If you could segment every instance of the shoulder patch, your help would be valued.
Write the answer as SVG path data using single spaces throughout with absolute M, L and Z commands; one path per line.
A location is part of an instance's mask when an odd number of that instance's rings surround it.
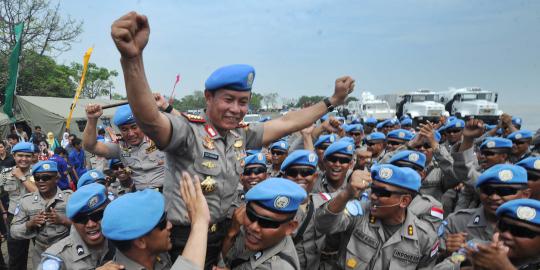
M 206 120 L 202 117 L 198 115 L 190 114 L 183 112 L 180 114 L 185 117 L 188 121 L 196 123 L 206 123 Z
M 1 173 L 3 173 L 1 174 L 5 173 L 9 172 L 13 170 L 13 167 L 8 167 L 10 168 L 6 168 L 2 169 Z

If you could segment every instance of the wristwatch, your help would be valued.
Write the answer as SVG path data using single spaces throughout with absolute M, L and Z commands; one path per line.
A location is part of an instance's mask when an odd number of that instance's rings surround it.
M 327 108 L 327 110 L 328 112 L 332 112 L 334 110 L 335 106 L 331 104 L 330 99 L 331 98 L 327 97 L 323 99 L 323 101 L 325 104 Z

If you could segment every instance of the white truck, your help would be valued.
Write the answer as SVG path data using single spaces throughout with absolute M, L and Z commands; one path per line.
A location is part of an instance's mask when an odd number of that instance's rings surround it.
M 498 121 L 499 117 L 503 112 L 499 108 L 497 102 L 498 94 L 491 91 L 484 90 L 478 87 L 465 87 L 467 88 L 451 89 L 441 94 L 441 100 L 445 105 L 446 110 L 452 115 L 461 118 L 467 118 L 471 117 L 480 119 L 489 124 L 494 124 Z
M 425 89 L 421 89 L 416 91 L 411 92 L 401 95 L 396 105 L 396 114 L 398 118 L 404 115 L 408 115 L 413 121 L 413 126 L 417 126 L 418 123 L 423 123 L 427 121 L 434 122 L 439 122 L 439 117 L 445 113 L 445 108 L 443 104 L 439 103 L 439 94 L 431 90 Z
M 374 117 L 378 120 L 382 120 L 395 117 L 395 110 L 391 109 L 387 101 L 379 99 L 376 99 L 374 95 L 369 92 L 362 92 L 358 101 L 352 101 L 347 104 L 347 108 L 350 113 L 350 118 L 358 118 L 362 120 L 365 120 L 370 117 Z

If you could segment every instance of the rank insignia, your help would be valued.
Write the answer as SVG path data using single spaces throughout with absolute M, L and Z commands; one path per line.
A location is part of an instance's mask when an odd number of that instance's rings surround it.
M 413 227 L 414 226 L 410 225 L 408 227 L 408 235 L 410 236 L 414 235 L 414 232 Z
M 357 266 L 357 262 L 354 258 L 351 258 L 347 259 L 347 260 L 346 264 L 348 268 L 355 268 Z
M 216 182 L 211 176 L 207 176 L 201 183 L 201 187 L 204 194 L 207 194 L 212 192 L 215 191 L 216 187 Z
M 216 224 L 212 224 L 209 229 L 209 230 L 211 233 L 215 233 L 217 230 L 217 226 Z
M 216 167 L 216 164 L 210 161 L 205 161 L 201 163 L 201 165 L 210 169 L 212 169 Z
M 243 146 L 243 141 L 241 140 L 236 140 L 234 144 L 234 145 L 235 148 L 239 148 Z
M 215 149 L 214 141 L 209 137 L 207 136 L 206 135 L 203 139 L 203 146 L 207 149 L 211 150 Z
M 376 219 L 374 216 L 370 215 L 370 221 L 368 221 L 372 224 L 374 224 Z

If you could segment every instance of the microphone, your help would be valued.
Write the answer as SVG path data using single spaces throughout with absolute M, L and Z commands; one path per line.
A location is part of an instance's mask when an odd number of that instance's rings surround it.
M 381 206 L 373 205 L 373 208 L 376 209 L 381 208 L 385 208 L 394 207 L 400 205 L 400 203 L 395 203 L 397 204 L 389 205 Z

